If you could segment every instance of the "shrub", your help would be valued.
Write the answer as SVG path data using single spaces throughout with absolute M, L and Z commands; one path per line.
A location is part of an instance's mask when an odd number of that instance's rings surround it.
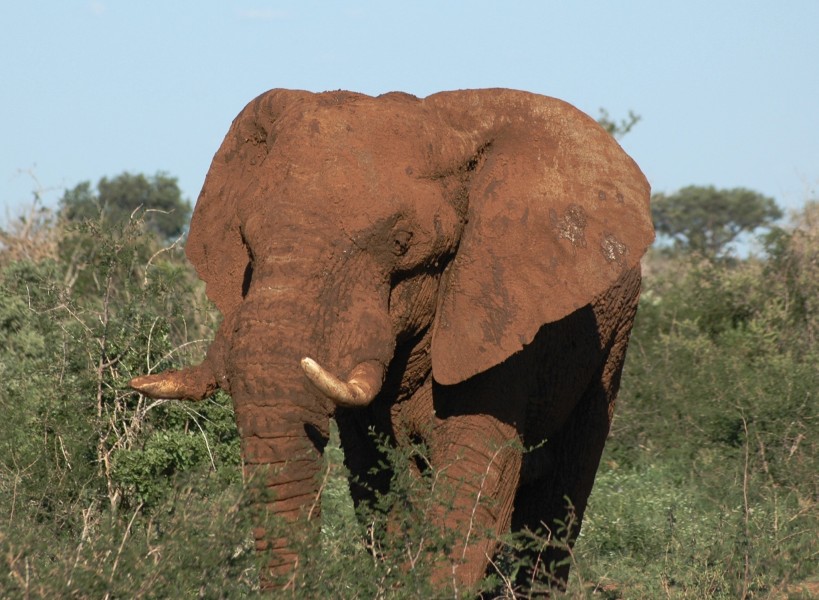
M 6 265 L 0 273 L 0 376 L 6 384 L 0 390 L 0 517 L 3 523 L 0 545 L 9 571 L 0 584 L 2 597 L 102 596 L 107 592 L 130 597 L 136 580 L 154 584 L 152 596 L 165 585 L 170 591 L 184 564 L 189 566 L 188 585 L 203 585 L 199 578 L 209 571 L 231 572 L 236 560 L 221 560 L 237 548 L 229 533 L 240 529 L 227 523 L 241 494 L 238 443 L 230 401 L 225 395 L 199 405 L 149 401 L 125 387 L 131 376 L 148 368 L 169 368 L 195 359 L 203 344 L 190 337 L 211 330 L 213 320 L 206 306 L 191 304 L 204 297 L 176 248 L 164 252 L 157 238 L 146 231 L 137 217 L 116 230 L 105 230 L 86 223 L 56 237 L 74 236 L 83 247 L 94 245 L 95 253 L 81 267 L 91 286 L 74 286 L 74 265 L 55 261 L 50 253 L 30 253 L 39 260 L 16 256 L 0 262 Z M 201 536 L 211 536 L 202 553 L 192 553 L 190 543 L 201 544 Z M 212 539 L 225 540 L 223 545 L 212 545 Z
M 127 389 L 127 381 L 136 374 L 197 362 L 216 320 L 177 244 L 164 243 L 142 225 L 139 211 L 125 223 L 101 226 L 93 220 L 66 230 L 59 220 L 40 219 L 38 232 L 19 243 L 5 231 L 0 250 L 0 379 L 0 555 L 6 568 L 0 579 L 1 597 L 243 597 L 257 595 L 257 560 L 249 537 L 250 523 L 262 518 L 249 503 L 254 482 L 241 482 L 239 443 L 229 398 L 222 393 L 203 403 L 149 400 Z M 766 240 L 767 257 L 712 261 L 666 254 L 651 258 L 623 378 L 618 409 L 577 547 L 571 553 L 572 571 L 567 597 L 604 597 L 746 598 L 807 595 L 817 577 L 817 402 L 819 351 L 816 344 L 819 267 L 815 207 L 810 204 L 792 228 L 774 230 Z M 410 449 L 411 457 L 384 444 L 385 465 L 394 473 L 390 489 L 369 506 L 352 507 L 340 449 L 333 439 L 325 452 L 321 527 L 301 527 L 292 541 L 305 560 L 293 582 L 292 597 L 437 597 L 443 592 L 430 586 L 429 572 L 453 542 L 418 515 L 432 502 L 446 502 L 449 491 L 433 487 L 434 471 L 418 477 L 400 465 L 424 460 L 424 447 Z M 501 540 L 501 551 L 480 588 L 485 597 L 534 597 L 552 586 L 547 579 L 516 588 L 515 575 L 526 567 L 506 551 L 524 545 L 539 549 L 566 543 L 560 536 L 537 532 Z M 59 239 L 91 251 L 80 262 L 58 261 Z M 449 590 L 446 597 L 470 596 L 470 592 Z
M 637 589 L 648 597 L 670 594 L 681 597 L 758 597 L 787 585 L 816 577 L 817 482 L 816 429 L 819 352 L 812 339 L 817 316 L 814 303 L 800 301 L 802 290 L 813 285 L 816 263 L 800 231 L 780 232 L 772 258 L 719 263 L 678 257 L 646 280 L 622 384 L 618 410 L 590 505 L 580 547 L 581 562 L 587 569 L 586 578 L 615 578 L 614 587 L 630 598 Z

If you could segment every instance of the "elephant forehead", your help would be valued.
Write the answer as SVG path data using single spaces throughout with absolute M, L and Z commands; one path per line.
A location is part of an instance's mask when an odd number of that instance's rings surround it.
M 402 217 L 417 243 L 451 237 L 457 220 L 450 207 L 441 202 L 444 191 L 438 174 L 454 161 L 440 159 L 447 150 L 449 128 L 414 97 L 399 94 L 375 99 L 353 94 L 285 94 L 288 102 L 280 103 L 276 91 L 251 102 L 237 117 L 215 159 L 197 210 L 201 222 L 211 204 L 214 212 L 232 212 L 246 242 L 253 247 L 270 246 L 271 232 L 277 232 L 275 243 L 285 249 L 304 223 L 322 232 L 322 243 L 343 239 L 366 243 L 366 237 L 396 227 L 403 229 Z M 210 244 L 206 235 L 202 243 Z
M 415 99 L 411 101 L 392 101 L 381 98 L 357 98 L 346 103 L 329 105 L 320 101 L 304 105 L 271 123 L 277 141 L 295 153 L 300 149 L 325 150 L 336 153 L 346 148 L 377 148 L 383 154 L 405 155 L 418 154 L 425 144 L 434 137 L 434 125 L 422 104 Z
M 320 111 L 304 115 L 293 127 L 297 129 L 291 137 L 273 150 L 258 174 L 261 184 L 272 200 L 316 203 L 354 229 L 359 229 L 409 208 L 420 209 L 426 205 L 432 206 L 440 202 L 441 188 L 429 175 L 433 170 L 429 149 L 434 146 L 425 139 L 429 133 L 421 122 L 415 127 L 391 114 L 374 113 L 373 119 L 366 119 L 363 115 L 347 116 Z

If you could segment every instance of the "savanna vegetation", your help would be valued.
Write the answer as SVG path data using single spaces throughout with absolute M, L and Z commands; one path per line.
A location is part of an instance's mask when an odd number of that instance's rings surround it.
M 149 400 L 127 389 L 131 376 L 199 361 L 218 319 L 181 250 L 190 209 L 171 176 L 122 175 L 66 190 L 56 212 L 34 201 L 31 210 L 0 230 L 0 522 L 0 598 L 236 598 L 256 596 L 257 567 L 249 533 L 254 516 L 248 497 L 254 482 L 242 480 L 238 440 L 229 398 L 221 394 L 200 404 Z M 658 230 L 665 235 L 644 262 L 645 284 L 623 380 L 617 414 L 579 540 L 572 553 L 573 570 L 566 596 L 573 598 L 811 598 L 819 594 L 817 419 L 819 374 L 819 204 L 809 202 L 783 226 L 773 225 L 779 210 L 771 200 L 745 190 L 687 189 L 658 199 Z M 403 518 L 402 536 L 385 535 L 384 514 L 424 500 L 430 492 L 424 481 L 399 473 L 389 493 L 356 517 L 347 492 L 340 452 L 332 443 L 327 452 L 321 529 L 305 528 L 299 544 L 307 561 L 287 597 L 390 598 L 438 597 L 427 584 L 426 569 L 436 553 L 417 553 L 419 547 L 442 549 L 448 544 L 421 522 Z M 485 584 L 486 597 L 534 596 L 550 582 L 533 582 L 532 589 L 512 588 L 517 565 L 501 554 Z M 742 232 L 756 235 L 753 254 L 739 259 L 728 246 Z M 562 544 L 560 533 L 503 541 L 502 546 Z M 699 221 L 716 202 L 719 219 Z

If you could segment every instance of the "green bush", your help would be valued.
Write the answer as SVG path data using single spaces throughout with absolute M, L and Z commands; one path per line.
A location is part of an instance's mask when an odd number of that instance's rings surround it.
M 148 400 L 127 389 L 128 379 L 149 369 L 165 369 L 201 358 L 204 339 L 213 324 L 210 308 L 199 302 L 204 296 L 177 248 L 165 252 L 158 238 L 144 229 L 138 213 L 132 221 L 106 230 L 85 223 L 55 234 L 96 250 L 79 264 L 59 260 L 53 254 L 38 261 L 6 258 L 0 277 L 0 374 L 5 384 L 0 390 L 0 514 L 0 549 L 9 571 L 0 581 L 1 597 L 102 597 L 106 592 L 128 598 L 136 580 L 152 584 L 142 595 L 163 595 L 161 591 L 208 586 L 202 575 L 233 572 L 238 538 L 247 538 L 247 524 L 231 526 L 227 521 L 242 494 L 237 434 L 229 398 L 223 395 L 198 405 Z M 80 270 L 89 285 L 76 286 Z M 207 551 L 192 553 L 197 546 Z
M 819 280 L 816 257 L 790 243 L 803 238 L 803 232 L 780 232 L 778 255 L 765 259 L 713 262 L 680 257 L 663 265 L 664 271 L 647 279 L 624 374 L 617 415 L 592 497 L 579 549 L 587 580 L 609 580 L 611 597 L 633 597 L 634 589 L 646 597 L 764 597 L 794 582 L 813 581 L 817 578 L 817 452 L 817 391 L 819 387 L 819 351 L 812 337 L 818 313 L 799 297 L 803 286 Z
M 242 482 L 238 439 L 230 399 L 222 393 L 200 404 L 149 400 L 126 388 L 131 376 L 199 361 L 217 319 L 179 248 L 146 229 L 138 212 L 126 222 L 105 225 L 100 219 L 66 225 L 45 218 L 36 238 L 17 243 L 4 231 L 0 251 L 0 473 L 0 597 L 244 597 L 258 595 L 258 568 L 249 526 L 264 517 L 252 506 L 253 482 Z M 666 254 L 651 256 L 623 378 L 616 416 L 577 546 L 571 551 L 572 574 L 566 595 L 573 598 L 731 598 L 808 597 L 818 584 L 817 393 L 819 386 L 819 229 L 815 206 L 809 205 L 791 229 L 775 229 L 765 240 L 767 256 L 714 261 Z M 428 581 L 432 566 L 453 542 L 417 515 L 430 502 L 446 501 L 447 491 L 433 488 L 434 473 L 419 477 L 397 467 L 391 489 L 372 506 L 352 507 L 340 448 L 333 439 L 325 452 L 321 526 L 298 528 L 291 541 L 304 556 L 290 596 L 369 598 L 441 597 Z M 501 551 L 481 588 L 485 597 L 537 597 L 551 582 L 536 582 L 532 589 L 514 589 L 514 576 L 522 567 L 506 550 L 523 545 L 566 544 L 559 538 L 533 534 L 501 540 Z M 385 445 L 386 465 L 405 465 L 410 457 Z

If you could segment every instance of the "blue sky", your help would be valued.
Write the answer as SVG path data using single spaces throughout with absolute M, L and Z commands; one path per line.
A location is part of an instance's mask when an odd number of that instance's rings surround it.
M 3 0 L 0 9 L 0 222 L 16 215 L 38 185 L 45 189 L 44 201 L 53 207 L 66 187 L 127 171 L 151 174 L 161 170 L 178 177 L 185 196 L 195 201 L 211 160 L 234 116 L 249 100 L 269 88 L 348 89 L 371 94 L 400 90 L 423 96 L 442 90 L 479 87 L 509 87 L 560 97 L 596 117 L 602 106 L 615 118 L 634 110 L 643 120 L 621 142 L 646 173 L 655 191 L 669 192 L 690 184 L 748 187 L 774 197 L 785 208 L 797 208 L 819 192 L 819 1 L 573 1 L 450 1 L 170 0 Z

